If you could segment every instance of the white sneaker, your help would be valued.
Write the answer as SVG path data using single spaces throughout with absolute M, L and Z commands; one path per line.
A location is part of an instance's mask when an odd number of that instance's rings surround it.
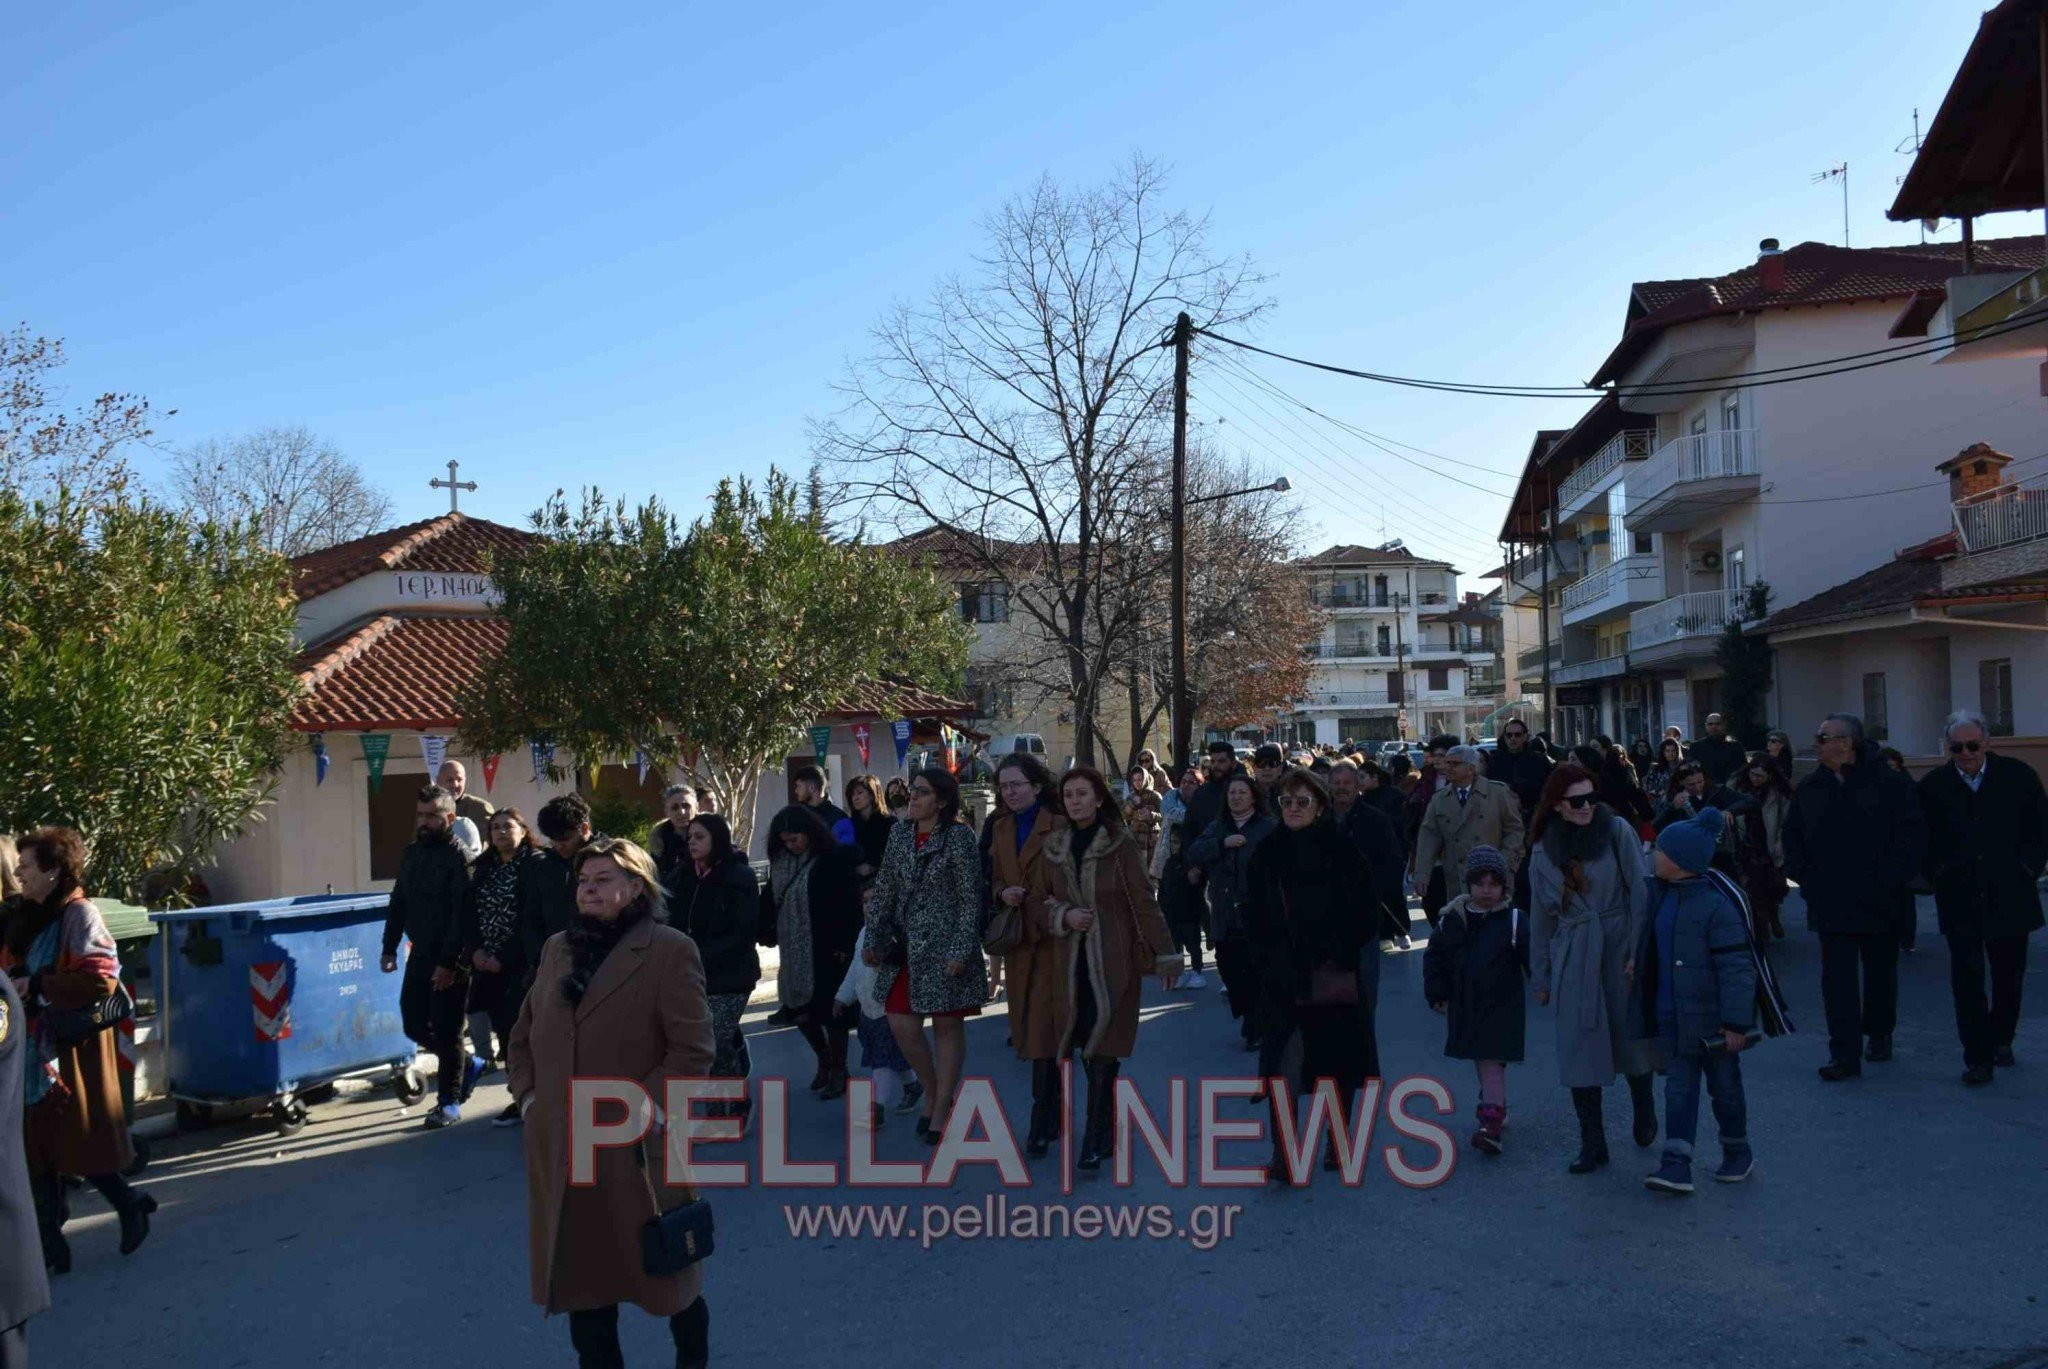
M 1181 982 L 1181 987 L 1190 990 L 1199 990 L 1207 987 L 1207 978 L 1199 971 L 1192 971 L 1185 976 Z
M 426 1114 L 424 1125 L 427 1129 L 441 1129 L 459 1122 L 461 1114 L 459 1105 L 451 1103 L 437 1106 Z

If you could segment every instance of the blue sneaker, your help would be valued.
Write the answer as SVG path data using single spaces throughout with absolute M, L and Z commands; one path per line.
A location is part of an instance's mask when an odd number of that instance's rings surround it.
M 1691 1194 L 1694 1190 L 1690 1164 L 1687 1160 L 1668 1155 L 1664 1159 L 1659 1170 L 1645 1178 L 1645 1186 L 1653 1190 L 1675 1194 Z
M 1745 1146 L 1741 1149 L 1724 1152 L 1723 1158 L 1713 1177 L 1719 1183 L 1739 1183 L 1749 1178 L 1753 1168 L 1753 1153 Z
M 480 1079 L 488 1068 L 488 1060 L 473 1055 L 468 1058 L 465 1067 L 458 1101 L 465 1103 L 470 1099 Z

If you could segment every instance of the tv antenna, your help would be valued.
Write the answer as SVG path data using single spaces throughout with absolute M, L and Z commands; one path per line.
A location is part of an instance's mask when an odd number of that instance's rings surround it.
M 1923 145 L 1917 106 L 1912 112 L 1913 132 L 1910 137 L 1901 141 L 1895 148 L 1896 153 L 1916 157 Z M 1925 245 L 1929 232 L 1939 232 L 1942 221 L 1938 218 L 1927 218 L 1919 221 L 1921 245 Z M 1905 175 L 1895 176 L 1895 185 L 1902 185 L 1906 179 Z
M 1850 247 L 1849 233 L 1848 164 L 1846 162 L 1818 173 L 1814 173 L 1811 179 L 1812 183 L 1819 184 L 1831 180 L 1840 179 L 1842 190 L 1844 234 L 1844 248 Z

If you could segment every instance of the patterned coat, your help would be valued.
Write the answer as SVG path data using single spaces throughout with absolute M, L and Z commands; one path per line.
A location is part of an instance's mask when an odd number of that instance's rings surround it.
M 976 835 L 961 823 L 940 824 L 921 851 L 916 847 L 914 823 L 902 822 L 893 828 L 871 891 L 867 917 L 870 946 L 899 934 L 906 947 L 910 1005 L 914 1014 L 926 1015 L 980 1008 L 987 1001 L 988 979 L 981 944 L 984 884 Z M 884 1000 L 893 989 L 896 976 L 883 967 L 876 984 Z M 964 974 L 948 976 L 947 963 L 956 960 L 966 965 Z
M 1065 950 L 1059 961 L 1063 991 L 1085 967 L 1097 1007 L 1095 1024 L 1082 1048 L 1083 1057 L 1128 1057 L 1135 1047 L 1143 982 L 1147 974 L 1179 974 L 1182 960 L 1150 889 L 1136 840 L 1126 831 L 1100 830 L 1083 854 L 1077 870 L 1072 853 L 1073 829 L 1065 828 L 1046 837 L 1043 859 L 1051 890 L 1045 901 L 1046 931 Z M 1065 992 L 1055 1042 L 1069 1041 L 1076 1026 L 1076 1005 L 1071 992 Z M 1096 915 L 1087 933 L 1076 933 L 1065 928 L 1064 915 L 1071 908 L 1089 908 Z
M 25 1121 L 27 1160 L 30 1174 L 96 1175 L 120 1172 L 134 1159 L 120 1084 L 116 1029 L 102 1030 L 71 1046 L 58 1049 L 40 1024 L 42 1005 L 68 1010 L 88 1007 L 116 991 L 119 971 L 115 944 L 98 909 L 78 892 L 65 903 L 54 930 L 55 954 L 48 967 L 16 963 L 11 956 L 0 955 L 6 970 L 33 975 L 41 1002 L 25 1004 L 29 1028 L 37 1032 L 46 1049 L 43 1059 L 54 1058 L 60 1083 L 27 1110 Z

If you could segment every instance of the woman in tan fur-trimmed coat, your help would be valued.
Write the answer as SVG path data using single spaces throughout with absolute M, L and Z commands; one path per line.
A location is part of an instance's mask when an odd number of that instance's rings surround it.
M 1170 990 L 1181 972 L 1181 957 L 1153 896 L 1139 846 L 1128 831 L 1099 771 L 1078 767 L 1063 775 L 1059 792 L 1068 826 L 1045 837 L 1044 851 L 1048 888 L 1045 904 L 1045 933 L 1065 941 L 1066 973 L 1047 991 L 1065 996 L 1064 1010 L 1055 1013 L 1057 1051 L 1079 1050 L 1087 1071 L 1087 1111 L 1079 1168 L 1095 1170 L 1113 1153 L 1113 1090 L 1121 1062 L 1135 1047 L 1144 976 L 1155 972 Z

